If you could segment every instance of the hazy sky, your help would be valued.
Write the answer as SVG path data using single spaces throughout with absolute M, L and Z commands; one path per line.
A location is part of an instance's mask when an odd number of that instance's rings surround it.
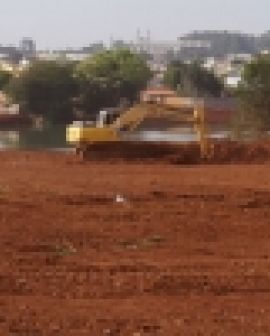
M 210 29 L 240 30 L 250 33 L 260 33 L 270 28 L 269 14 L 270 10 L 270 0 L 1 0 L 0 23 L 0 44 L 17 44 L 23 36 L 36 38 L 38 48 L 52 48 L 72 46 L 82 46 L 98 40 L 103 40 L 107 43 L 111 36 L 129 40 L 135 38 L 137 27 L 143 32 L 150 28 L 153 39 L 174 39 L 178 36 L 191 30 Z

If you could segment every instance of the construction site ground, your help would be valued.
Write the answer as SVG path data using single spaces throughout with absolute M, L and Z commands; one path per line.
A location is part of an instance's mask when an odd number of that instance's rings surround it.
M 32 336 L 128 335 L 136 336 L 151 335 L 270 335 L 270 155 L 270 145 L 265 143 L 242 147 L 236 144 L 221 146 L 216 161 L 194 164 L 180 164 L 179 153 L 150 160 L 126 160 L 117 159 L 81 161 L 71 153 L 11 151 L 0 152 L 0 335 Z

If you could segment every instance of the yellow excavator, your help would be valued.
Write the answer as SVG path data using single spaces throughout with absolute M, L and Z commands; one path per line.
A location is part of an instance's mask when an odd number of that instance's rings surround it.
M 111 148 L 114 143 L 120 145 L 127 141 L 121 137 L 121 131 L 130 132 L 136 130 L 141 123 L 148 118 L 154 119 L 163 118 L 168 118 L 178 123 L 192 124 L 197 135 L 200 148 L 200 152 L 201 158 L 207 158 L 210 154 L 210 149 L 208 133 L 206 125 L 205 111 L 203 103 L 194 104 L 193 111 L 184 112 L 179 109 L 179 107 L 172 104 L 150 103 L 140 103 L 132 107 L 125 112 L 121 113 L 112 123 L 106 124 L 105 120 L 107 115 L 107 111 L 100 111 L 96 124 L 89 124 L 86 122 L 75 122 L 67 127 L 66 134 L 66 139 L 69 144 L 75 146 L 77 154 L 84 158 L 88 152 L 91 152 L 91 147 L 98 144 L 107 145 Z

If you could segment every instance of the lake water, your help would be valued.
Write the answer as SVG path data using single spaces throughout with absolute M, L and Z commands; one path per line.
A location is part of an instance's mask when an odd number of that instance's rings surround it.
M 43 129 L 28 128 L 10 129 L 0 129 L 0 149 L 41 149 L 68 148 L 65 137 L 65 126 L 63 125 L 61 126 L 55 126 L 47 127 Z
M 54 126 L 46 127 L 43 129 L 26 128 L 14 129 L 0 129 L 0 149 L 63 149 L 67 149 L 71 147 L 66 142 L 66 128 L 65 124 L 60 126 Z M 197 136 L 193 129 L 188 127 L 187 127 L 169 132 L 168 131 L 146 130 L 138 132 L 126 133 L 121 133 L 121 137 L 126 140 L 155 141 L 163 141 L 182 142 L 197 141 Z M 230 136 L 230 132 L 221 128 L 216 128 L 211 130 L 210 134 L 211 138 L 226 138 Z

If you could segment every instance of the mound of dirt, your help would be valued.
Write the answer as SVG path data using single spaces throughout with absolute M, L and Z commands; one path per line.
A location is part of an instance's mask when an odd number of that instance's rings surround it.
M 209 162 L 218 163 L 260 163 L 264 162 L 269 161 L 270 157 L 270 142 L 268 141 L 247 142 L 227 141 L 220 141 L 212 144 L 212 155 L 209 159 Z

